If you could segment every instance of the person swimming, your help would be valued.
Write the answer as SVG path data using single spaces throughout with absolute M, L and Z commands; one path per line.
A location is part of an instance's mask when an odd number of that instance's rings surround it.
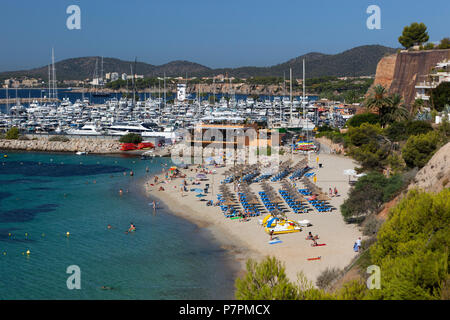
M 131 221 L 130 225 L 130 229 L 129 227 L 128 232 L 135 232 L 136 231 L 136 227 L 135 226 Z
M 107 286 L 102 286 L 101 289 L 104 290 L 111 290 L 114 288 Z

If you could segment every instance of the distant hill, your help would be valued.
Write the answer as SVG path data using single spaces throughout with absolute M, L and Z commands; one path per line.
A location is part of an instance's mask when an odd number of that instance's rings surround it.
M 376 45 L 359 46 L 338 54 L 309 53 L 280 64 L 268 67 L 246 67 L 213 69 L 200 64 L 187 61 L 174 61 L 158 66 L 142 62 L 137 62 L 136 67 L 137 74 L 142 74 L 147 77 L 163 76 L 164 72 L 168 76 L 191 76 L 209 76 L 228 73 L 228 75 L 240 78 L 245 78 L 259 76 L 283 76 L 283 72 L 289 77 L 289 68 L 293 69 L 294 77 L 298 78 L 302 76 L 302 59 L 306 61 L 306 78 L 325 76 L 362 76 L 375 74 L 378 61 L 385 55 L 394 53 L 397 49 Z M 101 57 L 83 57 L 63 60 L 55 63 L 57 80 L 81 80 L 93 77 L 97 60 L 100 75 Z M 104 58 L 103 71 L 108 72 L 131 73 L 130 66 L 134 66 L 134 61 L 125 61 L 113 58 Z M 25 76 L 46 79 L 48 78 L 48 65 L 36 69 L 0 73 L 0 79 Z

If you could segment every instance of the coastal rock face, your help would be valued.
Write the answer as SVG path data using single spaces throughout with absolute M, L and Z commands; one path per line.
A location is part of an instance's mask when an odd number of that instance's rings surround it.
M 7 150 L 45 151 L 52 152 L 73 152 L 82 151 L 90 153 L 102 154 L 113 153 L 118 153 L 120 148 L 120 144 L 118 141 L 103 139 L 71 138 L 69 142 L 49 141 L 47 137 L 43 137 L 36 140 L 12 140 L 0 139 L 0 149 Z
M 403 97 L 405 104 L 408 108 L 414 102 L 416 90 L 415 85 L 419 82 L 425 81 L 427 76 L 436 64 L 450 58 L 450 49 L 444 49 L 442 50 L 429 50 L 402 52 L 382 58 L 378 63 L 377 70 L 373 86 L 379 84 L 385 87 L 389 93 L 398 93 Z
M 390 90 L 389 89 L 394 78 L 395 65 L 397 58 L 397 54 L 393 54 L 382 58 L 378 64 L 377 67 L 375 80 L 374 81 L 373 86 L 380 85 L 381 85 L 388 90 Z
M 436 152 L 426 165 L 418 172 L 415 178 L 413 183 L 407 189 L 418 188 L 430 192 L 434 192 L 438 193 L 445 188 L 450 188 L 450 142 L 449 142 Z

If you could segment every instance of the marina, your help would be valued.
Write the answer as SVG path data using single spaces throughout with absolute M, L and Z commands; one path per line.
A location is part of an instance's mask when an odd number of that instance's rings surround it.
M 323 101 L 316 98 L 275 96 L 261 98 L 257 100 L 250 96 L 222 96 L 212 103 L 208 97 L 193 97 L 182 101 L 174 100 L 168 101 L 163 98 L 143 95 L 142 100 L 119 97 L 88 97 L 78 94 L 79 98 L 72 93 L 70 97 L 62 97 L 59 101 L 55 98 L 9 98 L 9 102 L 14 101 L 14 104 L 2 104 L 0 111 L 0 130 L 5 132 L 12 127 L 17 127 L 24 134 L 47 134 L 91 136 L 119 136 L 129 133 L 137 133 L 145 137 L 164 137 L 167 143 L 173 143 L 177 138 L 174 132 L 182 128 L 191 129 L 201 123 L 262 123 L 269 128 L 302 130 L 311 132 L 321 125 L 333 125 L 340 128 L 355 111 L 354 106 L 344 105 L 338 102 Z

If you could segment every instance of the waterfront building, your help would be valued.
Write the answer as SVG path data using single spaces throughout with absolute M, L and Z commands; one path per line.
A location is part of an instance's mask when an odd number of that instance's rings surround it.
M 416 87 L 416 94 L 415 99 L 421 99 L 425 101 L 430 101 L 430 90 L 436 88 L 440 84 L 444 82 L 450 82 L 450 60 L 446 60 L 437 64 L 433 69 L 430 74 L 423 76 L 424 80 L 416 84 L 415 89 Z

